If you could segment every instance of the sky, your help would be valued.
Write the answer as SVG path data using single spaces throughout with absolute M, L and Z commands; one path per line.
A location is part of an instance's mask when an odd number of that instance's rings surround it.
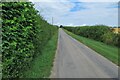
M 34 1 L 36 0 L 30 0 L 35 4 L 34 6 L 39 12 L 41 16 L 50 23 L 52 24 L 52 17 L 53 19 L 53 24 L 56 25 L 73 26 L 78 26 L 93 25 L 97 25 L 101 24 L 111 26 L 118 26 L 118 1 L 120 0 L 38 0 Z

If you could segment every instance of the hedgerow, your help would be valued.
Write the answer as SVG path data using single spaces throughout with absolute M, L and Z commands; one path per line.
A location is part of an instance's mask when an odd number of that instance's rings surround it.
M 36 56 L 40 54 L 43 47 L 47 42 L 55 33 L 57 31 L 57 27 L 55 26 L 53 26 L 48 23 L 39 15 L 37 10 L 33 7 L 34 5 L 30 2 L 3 2 L 1 3 L 2 7 L 2 44 L 2 60 L 3 70 L 2 72 L 3 78 L 14 78 L 22 76 L 22 74 L 30 65 L 31 61 L 33 61 Z
M 118 43 L 118 39 L 120 38 L 120 34 L 116 34 L 111 31 L 110 27 L 103 25 L 96 25 L 94 26 L 85 26 L 81 27 L 83 26 L 79 27 L 63 27 L 63 28 L 68 30 L 69 31 L 81 36 L 96 40 L 102 42 L 103 42 L 109 45 L 119 46 Z

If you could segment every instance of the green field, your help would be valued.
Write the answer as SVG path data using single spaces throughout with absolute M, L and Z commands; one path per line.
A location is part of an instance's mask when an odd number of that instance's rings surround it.
M 118 48 L 114 46 L 107 45 L 104 43 L 100 42 L 90 39 L 76 35 L 64 29 L 65 32 L 74 38 L 86 45 L 97 52 L 111 61 L 117 65 L 118 65 Z
M 35 59 L 32 63 L 31 68 L 29 70 L 25 72 L 23 77 L 26 78 L 48 78 L 50 76 L 51 70 L 53 66 L 53 62 L 56 50 L 57 46 L 58 33 L 57 33 L 52 37 L 51 41 L 50 39 L 47 45 L 46 44 L 42 51 L 42 54 L 35 58 Z

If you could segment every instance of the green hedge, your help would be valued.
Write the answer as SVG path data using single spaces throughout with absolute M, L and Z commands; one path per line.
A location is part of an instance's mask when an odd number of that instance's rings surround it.
M 29 67 L 32 60 L 34 60 L 35 56 L 36 56 L 41 53 L 42 48 L 50 38 L 54 35 L 57 30 L 57 27 L 49 24 L 39 15 L 37 10 L 35 10 L 34 5 L 30 2 L 3 2 L 2 4 L 1 2 L 2 8 L 2 44 L 2 58 L 3 68 L 2 75 L 3 73 L 3 78 L 13 78 L 21 76 L 23 71 L 24 71 Z
M 68 29 L 67 30 L 81 36 L 96 40 L 102 42 L 107 43 L 105 44 L 112 45 L 119 46 L 118 43 L 118 39 L 120 38 L 120 34 L 117 34 L 113 33 L 111 29 L 110 28 L 110 27 L 103 25 L 97 25 L 93 26 L 88 26 L 74 27 L 64 27 L 64 29 Z

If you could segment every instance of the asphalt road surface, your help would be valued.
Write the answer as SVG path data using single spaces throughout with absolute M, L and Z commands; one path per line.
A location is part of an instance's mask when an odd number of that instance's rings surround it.
M 118 66 L 117 66 L 107 59 L 97 53 L 83 44 L 79 42 L 67 34 L 61 29 L 59 29 L 59 33 L 58 44 L 57 50 L 55 58 L 54 65 L 51 76 L 49 77 L 54 78 L 118 78 Z

